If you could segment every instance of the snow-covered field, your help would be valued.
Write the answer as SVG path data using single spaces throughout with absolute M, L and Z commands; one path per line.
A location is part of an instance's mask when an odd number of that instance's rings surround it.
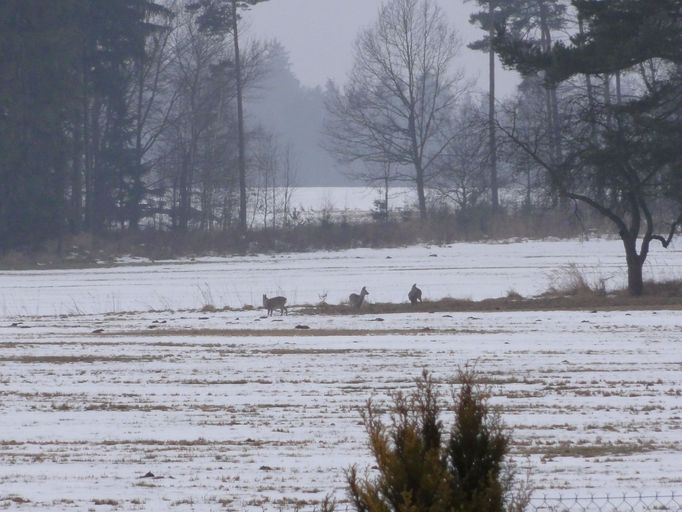
M 513 454 L 522 467 L 528 467 L 539 496 L 678 491 L 682 488 L 682 311 L 405 314 L 374 316 L 307 316 L 263 317 L 261 310 L 211 313 L 177 310 L 201 308 L 211 292 L 215 306 L 255 304 L 263 291 L 285 291 L 298 303 L 313 302 L 326 286 L 331 303 L 365 283 L 375 300 L 401 300 L 410 283 L 418 281 L 430 296 L 479 297 L 504 294 L 511 286 L 524 294 L 542 290 L 553 272 L 572 261 L 594 275 L 616 275 L 621 261 L 617 241 L 465 245 L 169 263 L 74 271 L 17 272 L 0 275 L 5 312 L 0 324 L 0 508 L 27 510 L 292 510 L 298 504 L 309 510 L 330 491 L 344 499 L 344 469 L 353 463 L 370 464 L 358 410 L 370 395 L 382 401 L 390 391 L 407 387 L 425 366 L 446 384 L 460 366 L 472 362 L 489 383 L 514 438 Z M 655 252 L 650 271 L 659 277 L 680 275 L 679 252 Z M 298 323 L 313 328 L 295 335 Z
M 313 211 L 318 212 L 329 211 L 336 215 L 340 215 L 344 212 L 353 215 L 366 215 L 375 208 L 374 200 L 383 200 L 384 191 L 380 188 L 366 187 L 294 187 L 292 191 L 291 205 L 303 211 Z M 398 209 L 414 207 L 417 202 L 417 197 L 414 189 L 407 187 L 390 187 L 389 192 L 389 209 Z
M 368 299 L 377 302 L 404 301 L 412 284 L 417 282 L 427 298 L 436 299 L 446 297 L 479 299 L 506 295 L 511 288 L 525 296 L 544 292 L 555 278 L 564 274 L 567 265 L 573 264 L 591 279 L 605 278 L 609 287 L 622 287 L 625 283 L 623 247 L 619 240 L 596 239 L 588 242 L 574 240 L 552 241 L 528 241 L 516 243 L 461 243 L 444 246 L 423 246 L 393 249 L 359 249 L 337 252 L 321 252 L 222 258 L 206 258 L 195 261 L 146 262 L 126 260 L 124 264 L 109 268 L 69 270 L 0 271 L 0 315 L 46 315 L 199 308 L 205 305 L 240 307 L 247 305 L 260 305 L 262 293 L 287 295 L 290 304 L 319 303 L 321 295 L 327 294 L 327 303 L 337 303 L 347 299 L 348 294 L 366 286 L 370 293 Z M 648 278 L 665 279 L 682 278 L 682 249 L 679 244 L 666 250 L 655 248 L 649 257 L 645 272 Z

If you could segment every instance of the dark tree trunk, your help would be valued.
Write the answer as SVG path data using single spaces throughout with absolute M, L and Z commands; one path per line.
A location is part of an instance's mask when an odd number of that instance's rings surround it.
M 83 152 L 82 133 L 82 126 L 78 117 L 74 121 L 74 139 L 72 151 L 72 159 L 71 180 L 70 189 L 71 193 L 69 223 L 70 229 L 72 234 L 76 234 L 80 232 L 82 225 L 82 204 L 83 200 L 82 181 Z
M 641 296 L 644 290 L 643 277 L 643 268 L 644 260 L 637 252 L 637 240 L 625 235 L 621 234 L 625 248 L 628 273 L 628 290 L 631 295 L 636 296 Z
M 386 173 L 384 177 L 384 207 L 385 219 L 384 217 L 385 222 L 389 222 L 389 197 L 390 175 L 390 162 L 387 166 Z
M 493 213 L 496 213 L 499 207 L 498 172 L 497 174 L 497 146 L 495 116 L 495 54 L 492 43 L 495 36 L 495 28 L 492 22 L 494 18 L 494 1 L 489 1 L 489 14 L 491 22 L 489 32 L 490 43 L 489 56 L 489 140 L 491 192 L 491 200 Z
M 420 165 L 416 165 L 416 184 L 418 196 L 418 200 L 420 215 L 421 220 L 426 220 L 427 216 L 426 200 L 425 195 L 424 172 Z
M 556 166 L 562 159 L 561 138 L 561 134 L 557 88 L 556 86 L 547 87 L 546 94 L 547 116 L 549 133 L 550 157 L 553 166 Z M 549 54 L 552 50 L 552 36 L 548 18 L 547 7 L 543 1 L 540 5 L 540 20 L 541 40 L 544 53 Z M 552 200 L 554 207 L 559 206 L 566 207 L 565 200 L 566 198 L 560 195 L 554 194 Z
M 100 167 L 101 163 L 100 153 L 101 136 L 100 115 L 103 107 L 101 101 L 97 98 L 91 112 L 90 121 L 90 127 L 92 138 L 90 142 L 91 162 L 91 167 L 88 169 L 86 195 L 86 209 L 88 217 L 88 228 L 92 234 L 99 234 L 103 231 L 104 225 L 104 212 L 107 203 L 104 194 L 104 188 L 102 182 L 103 176 L 101 175 L 103 171 Z
M 415 175 L 415 184 L 417 191 L 420 216 L 421 220 L 426 220 L 427 216 L 427 212 L 425 194 L 425 182 L 423 162 L 423 154 L 420 149 L 420 145 L 417 136 L 417 130 L 415 121 L 414 102 L 412 104 L 408 121 L 408 130 L 411 143 L 412 163 L 414 167 Z
M 643 265 L 638 258 L 632 261 L 628 261 L 628 289 L 631 295 L 636 296 L 641 296 L 644 290 L 643 277 Z
M 233 37 L 235 65 L 237 103 L 238 139 L 238 163 L 240 202 L 239 207 L 239 224 L 241 232 L 246 232 L 247 228 L 247 205 L 246 172 L 245 139 L 244 126 L 243 99 L 240 52 L 239 47 L 239 40 L 237 10 L 237 0 L 232 0 L 233 12 Z
M 190 165 L 190 158 L 186 151 L 183 151 L 179 184 L 179 204 L 178 227 L 181 231 L 187 231 L 189 222 L 191 202 L 191 188 Z
M 143 143 L 142 139 L 143 121 L 144 83 L 144 60 L 140 59 L 137 63 L 137 91 L 136 106 L 135 129 L 135 171 L 133 179 L 134 180 L 132 193 L 129 199 L 129 229 L 132 231 L 138 231 L 141 217 L 141 205 L 144 195 L 144 185 L 142 181 L 143 165 Z

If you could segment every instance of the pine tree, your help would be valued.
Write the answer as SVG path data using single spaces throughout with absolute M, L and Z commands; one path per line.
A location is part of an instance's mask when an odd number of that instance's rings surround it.
M 505 484 L 503 476 L 503 462 L 509 448 L 509 439 L 500 426 L 499 418 L 489 411 L 484 395 L 476 391 L 473 375 L 465 374 L 462 381 L 458 399 L 455 405 L 455 422 L 447 448 L 451 472 L 453 476 L 452 482 L 453 502 L 462 504 L 460 511 L 465 512 L 491 512 L 505 510 L 504 502 Z
M 496 56 L 494 48 L 491 42 L 494 37 L 495 27 L 505 22 L 508 15 L 508 0 L 475 0 L 483 9 L 471 16 L 470 23 L 477 25 L 487 33 L 481 40 L 469 44 L 469 48 L 487 52 L 489 57 L 489 114 L 488 124 L 490 175 L 491 201 L 493 212 L 497 212 L 499 205 L 498 154 L 496 118 L 496 87 L 495 70 Z
M 640 295 L 644 292 L 643 266 L 654 240 L 668 247 L 682 221 L 682 205 L 679 194 L 674 193 L 682 160 L 682 146 L 679 142 L 682 131 L 682 119 L 679 113 L 682 108 L 682 3 L 677 0 L 623 0 L 615 3 L 594 0 L 574 0 L 581 31 L 567 43 L 557 42 L 550 48 L 538 41 L 521 38 L 508 26 L 496 36 L 495 45 L 505 64 L 527 75 L 543 73 L 546 87 L 552 89 L 578 75 L 607 76 L 627 76 L 634 84 L 626 95 L 620 94 L 620 80 L 616 80 L 618 101 L 613 102 L 607 89 L 600 99 L 591 93 L 585 98 L 575 97 L 572 106 L 574 117 L 570 133 L 563 134 L 567 153 L 558 161 L 546 161 L 511 131 L 506 131 L 513 140 L 547 170 L 557 188 L 565 197 L 589 206 L 612 223 L 623 241 L 628 269 L 628 288 L 633 295 Z
M 358 512 L 448 512 L 454 510 L 464 512 L 501 512 L 507 510 L 523 511 L 528 496 L 512 498 L 513 477 L 505 461 L 509 445 L 509 439 L 497 415 L 488 409 L 486 393 L 477 386 L 475 376 L 470 372 L 464 372 L 459 375 L 460 388 L 452 406 L 454 423 L 448 438 L 441 417 L 441 400 L 430 374 L 425 370 L 411 395 L 396 394 L 390 410 L 391 419 L 389 424 L 382 422 L 378 408 L 370 401 L 362 415 L 369 438 L 369 445 L 376 464 L 377 477 L 360 476 L 357 467 L 352 467 L 347 474 L 351 503 Z
M 145 195 L 142 180 L 146 168 L 140 166 L 134 151 L 134 128 L 132 122 L 132 99 L 128 94 L 131 82 L 135 79 L 134 70 L 137 64 L 145 58 L 146 42 L 149 35 L 163 28 L 148 22 L 152 14 L 168 14 L 165 9 L 151 0 L 80 0 L 85 2 L 80 20 L 84 43 L 83 54 L 83 118 L 85 123 L 84 138 L 87 153 L 85 174 L 86 206 L 86 223 L 90 230 L 96 233 L 101 232 L 114 222 L 123 226 L 128 219 L 130 211 L 136 208 Z
M 76 0 L 70 0 L 48 5 L 42 0 L 7 0 L 0 3 L 0 134 L 0 247 L 2 251 L 18 247 L 36 247 L 46 239 L 61 235 L 65 216 L 64 192 L 66 167 L 68 156 L 65 151 L 68 146 L 67 127 L 68 110 L 72 105 L 72 94 L 75 84 L 69 71 L 76 57 L 77 30 L 73 23 L 73 17 L 77 4 Z
M 224 35 L 231 32 L 234 55 L 234 64 L 237 99 L 238 156 L 239 196 L 240 203 L 239 212 L 239 225 L 242 232 L 247 232 L 247 199 L 246 176 L 246 147 L 243 104 L 243 93 L 244 79 L 242 71 L 242 57 L 240 51 L 239 22 L 240 18 L 239 10 L 245 10 L 257 4 L 268 0 L 197 0 L 187 6 L 189 10 L 199 11 L 198 23 L 203 31 L 213 34 Z

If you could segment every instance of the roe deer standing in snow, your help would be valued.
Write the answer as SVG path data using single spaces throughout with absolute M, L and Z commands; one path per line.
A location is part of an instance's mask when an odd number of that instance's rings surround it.
M 364 285 L 359 295 L 354 293 L 349 295 L 349 302 L 352 307 L 359 309 L 364 301 L 364 297 L 370 293 L 365 289 Z
M 287 301 L 286 297 L 280 296 L 269 298 L 263 293 L 263 307 L 267 309 L 268 313 L 268 316 L 272 316 L 273 311 L 276 309 L 280 310 L 282 316 L 286 310 L 287 315 L 289 311 L 285 305 Z
M 418 302 L 422 302 L 422 293 L 421 289 L 418 288 L 416 284 L 413 284 L 412 288 L 408 294 L 408 298 L 411 304 L 414 305 Z

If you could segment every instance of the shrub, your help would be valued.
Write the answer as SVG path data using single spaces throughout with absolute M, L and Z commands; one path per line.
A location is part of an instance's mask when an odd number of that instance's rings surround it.
M 587 275 L 586 270 L 573 263 L 571 263 L 559 269 L 550 272 L 549 277 L 551 285 L 545 295 L 581 297 L 597 295 L 602 296 L 607 296 L 607 282 L 610 278 L 598 277 L 591 281 Z
M 523 490 L 514 496 L 514 477 L 511 465 L 506 462 L 510 439 L 503 428 L 498 415 L 488 408 L 487 395 L 476 383 L 475 375 L 468 371 L 460 372 L 458 393 L 453 393 L 453 402 L 450 407 L 454 415 L 452 428 L 448 434 L 441 419 L 441 400 L 429 373 L 425 370 L 416 383 L 416 389 L 410 394 L 396 393 L 390 408 L 390 423 L 385 423 L 380 417 L 380 410 L 370 401 L 362 413 L 363 421 L 369 437 L 369 445 L 376 464 L 376 474 L 360 476 L 355 465 L 346 472 L 352 507 L 359 512 L 434 512 L 447 511 L 470 512 L 489 512 L 522 511 L 527 507 L 529 493 Z

